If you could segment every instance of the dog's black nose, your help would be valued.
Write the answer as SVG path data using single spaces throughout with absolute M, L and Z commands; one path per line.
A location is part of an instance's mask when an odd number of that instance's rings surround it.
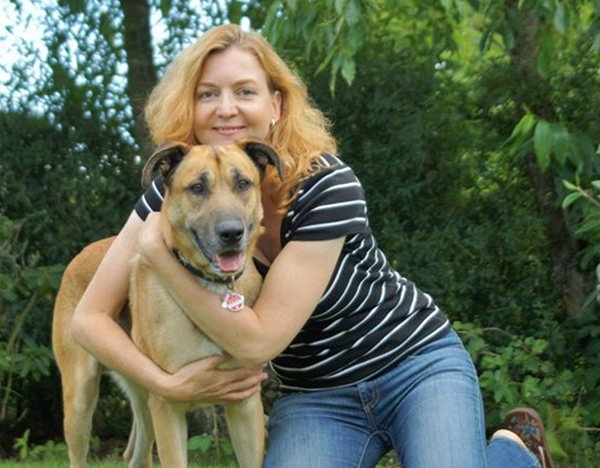
M 244 226 L 241 220 L 225 220 L 218 223 L 216 227 L 216 232 L 219 237 L 221 241 L 229 245 L 235 244 L 241 240 L 244 234 Z

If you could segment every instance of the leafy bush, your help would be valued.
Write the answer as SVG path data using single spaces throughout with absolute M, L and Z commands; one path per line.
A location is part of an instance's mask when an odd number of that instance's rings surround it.
M 50 335 L 53 303 L 65 265 L 82 247 L 93 240 L 115 234 L 127 218 L 140 191 L 133 152 L 110 130 L 91 119 L 84 119 L 76 125 L 70 125 L 73 114 L 57 126 L 45 118 L 17 112 L 0 113 L 0 133 L 2 140 L 0 155 L 0 387 L 1 401 L 0 454 L 10 451 L 10 441 L 30 428 L 32 441 L 36 444 L 62 434 L 61 387 L 50 349 Z M 128 426 L 129 410 L 118 412 L 117 422 L 124 418 Z M 101 407 L 99 425 L 103 425 Z
M 587 461 L 600 458 L 600 442 L 595 435 L 600 429 L 593 426 L 598 420 L 596 382 L 600 377 L 600 368 L 591 371 L 585 357 L 569 355 L 563 347 L 573 348 L 559 338 L 550 336 L 546 339 L 511 334 L 499 328 L 486 328 L 470 323 L 455 322 L 454 326 L 461 336 L 479 371 L 488 427 L 497 428 L 508 410 L 520 406 L 535 407 L 543 417 L 553 457 L 560 462 L 572 464 L 568 466 L 586 466 Z M 600 332 L 596 325 L 594 333 Z M 590 382 L 590 375 L 596 375 Z
M 0 214 L 0 392 L 1 400 L 0 415 L 2 439 L 6 440 L 7 435 L 19 425 L 19 421 L 28 410 L 27 394 L 23 389 L 29 385 L 38 385 L 44 380 L 50 377 L 53 363 L 53 355 L 44 336 L 44 331 L 36 328 L 31 329 L 30 325 L 38 313 L 40 307 L 51 307 L 49 303 L 58 285 L 62 271 L 62 265 L 38 266 L 39 255 L 27 256 L 24 242 L 19 238 L 24 223 L 15 223 Z
M 18 452 L 20 461 L 40 460 L 47 461 L 64 461 L 68 459 L 68 451 L 66 445 L 63 443 L 56 443 L 53 441 L 48 441 L 44 444 L 31 447 L 29 441 L 30 431 L 28 428 L 23 435 L 15 441 L 14 447 Z

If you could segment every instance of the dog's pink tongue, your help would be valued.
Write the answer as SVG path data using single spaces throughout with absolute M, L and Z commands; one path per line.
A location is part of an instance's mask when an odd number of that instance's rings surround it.
M 216 256 L 218 265 L 222 272 L 233 272 L 241 270 L 242 266 L 243 266 L 244 256 L 242 253 L 235 253 L 237 254 L 218 255 Z

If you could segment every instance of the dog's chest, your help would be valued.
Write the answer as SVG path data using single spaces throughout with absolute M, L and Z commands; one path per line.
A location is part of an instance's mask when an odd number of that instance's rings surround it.
M 215 344 L 193 323 L 179 306 L 154 273 L 139 264 L 134 270 L 135 276 L 132 282 L 130 292 L 130 300 L 132 307 L 132 338 L 138 347 L 154 361 L 169 372 L 175 372 L 185 365 L 189 363 L 208 356 L 222 354 L 222 350 Z M 224 293 L 226 286 L 212 285 L 207 288 L 218 294 Z

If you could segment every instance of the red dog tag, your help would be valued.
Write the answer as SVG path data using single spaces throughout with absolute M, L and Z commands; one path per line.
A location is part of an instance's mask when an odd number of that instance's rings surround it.
M 238 312 L 244 307 L 245 303 L 245 299 L 243 295 L 236 293 L 232 291 L 228 291 L 223 297 L 222 300 L 221 307 L 232 312 Z

